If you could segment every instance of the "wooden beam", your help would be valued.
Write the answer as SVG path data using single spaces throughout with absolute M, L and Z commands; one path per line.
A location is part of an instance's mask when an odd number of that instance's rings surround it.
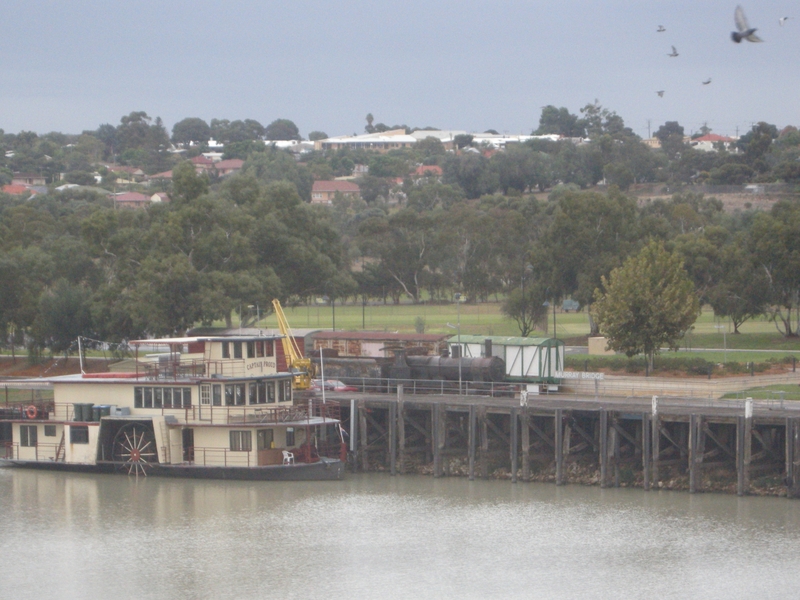
M 660 478 L 659 468 L 660 464 L 660 456 L 661 452 L 660 448 L 661 428 L 660 419 L 658 413 L 651 414 L 650 422 L 650 429 L 652 437 L 651 458 L 652 480 L 652 486 L 657 488 L 659 486 Z
M 397 403 L 392 403 L 389 407 L 388 421 L 389 445 L 389 453 L 390 473 L 391 477 L 397 475 L 397 413 L 398 407 Z
M 736 458 L 735 452 L 732 450 L 713 433 L 708 424 L 709 423 L 703 422 L 703 432 L 705 433 L 706 437 L 712 440 L 716 446 L 724 452 L 733 459 L 735 460 Z
M 605 408 L 600 411 L 599 428 L 600 452 L 600 482 L 601 488 L 607 487 L 608 479 L 608 412 Z
M 488 477 L 489 461 L 489 442 L 487 421 L 486 406 L 480 406 L 478 417 L 480 437 L 480 468 L 481 476 L 484 478 Z
M 643 412 L 641 420 L 641 428 L 643 477 L 643 487 L 645 491 L 650 491 L 651 449 L 652 437 L 650 431 L 650 415 Z
M 539 428 L 535 423 L 532 418 L 530 421 L 530 429 L 536 433 L 538 437 L 546 443 L 552 448 L 555 449 L 555 444 L 544 431 Z
M 406 444 L 405 421 L 406 417 L 404 400 L 401 395 L 398 402 L 397 413 L 397 426 L 399 458 L 398 470 L 401 474 L 405 474 L 406 470 L 406 463 L 407 459 L 406 452 Z
M 511 473 L 511 479 L 512 483 L 517 483 L 518 458 L 518 416 L 519 408 L 512 408 L 510 414 L 510 451 Z
M 469 432 L 468 437 L 468 459 L 469 463 L 468 472 L 470 481 L 474 480 L 475 470 L 476 442 L 476 433 L 477 415 L 476 406 L 473 404 L 469 406 L 469 421 L 468 428 Z
M 589 435 L 578 423 L 574 417 L 571 419 L 572 429 L 579 435 L 589 444 L 592 446 L 593 451 L 597 452 L 599 449 L 598 445 L 593 436 Z
M 563 435 L 563 409 L 556 409 L 554 417 L 555 443 L 555 458 L 556 466 L 555 481 L 558 486 L 563 485 L 563 448 L 564 444 Z
M 530 482 L 530 419 L 529 410 L 526 406 L 523 410 L 521 428 L 522 460 L 522 475 L 523 481 Z
M 359 407 L 358 414 L 359 412 L 360 434 L 359 436 L 360 440 L 360 449 L 362 465 L 362 470 L 366 472 L 369 466 L 367 447 L 368 445 L 368 426 L 366 406 L 365 401 L 361 400 L 359 403 Z

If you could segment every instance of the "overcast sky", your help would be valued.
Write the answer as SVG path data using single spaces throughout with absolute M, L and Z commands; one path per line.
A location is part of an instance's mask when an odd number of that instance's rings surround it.
M 689 134 L 706 123 L 717 133 L 733 135 L 762 120 L 779 126 L 800 124 L 800 2 L 766 0 L 742 4 L 749 20 L 766 42 L 734 44 L 730 39 L 736 2 L 711 0 L 576 1 L 388 0 L 182 0 L 72 1 L 4 0 L 1 5 L 4 24 L 0 42 L 0 127 L 7 132 L 27 131 L 77 133 L 107 123 L 118 124 L 121 116 L 140 110 L 163 119 L 169 131 L 181 118 L 256 119 L 265 125 L 277 118 L 293 119 L 304 136 L 317 129 L 332 135 L 362 133 L 368 112 L 380 123 L 448 129 L 528 133 L 537 126 L 542 106 L 551 104 L 575 112 L 595 99 L 621 116 L 643 138 L 667 121 L 678 121 Z M 679 57 L 667 57 L 675 44 Z M 777 19 L 791 17 L 782 28 Z

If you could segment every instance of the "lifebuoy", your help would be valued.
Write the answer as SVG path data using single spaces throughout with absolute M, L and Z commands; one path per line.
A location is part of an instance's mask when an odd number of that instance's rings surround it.
M 38 411 L 35 405 L 29 405 L 25 410 L 25 414 L 28 419 L 35 419 L 38 415 Z

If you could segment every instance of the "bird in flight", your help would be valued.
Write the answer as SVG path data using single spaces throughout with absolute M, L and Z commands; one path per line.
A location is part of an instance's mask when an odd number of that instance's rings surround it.
M 779 20 L 779 25 L 781 26 L 785 25 L 783 24 L 790 18 L 787 16 L 785 17 L 781 17 Z
M 657 93 L 659 97 L 663 97 L 663 96 L 665 92 L 664 90 L 660 90 L 655 93 Z
M 743 10 L 740 5 L 736 7 L 734 17 L 735 23 L 738 30 L 731 33 L 732 40 L 736 43 L 740 43 L 743 38 L 750 42 L 760 42 L 764 41 L 755 35 L 756 28 L 750 28 Z
M 679 55 L 674 45 L 670 48 L 672 48 L 672 53 L 668 54 L 669 57 L 675 57 L 679 56 Z
M 666 30 L 663 25 L 659 25 L 657 31 L 658 32 L 665 32 Z
M 709 77 L 708 79 L 703 81 L 702 83 L 703 85 L 707 85 L 711 83 L 712 79 Z

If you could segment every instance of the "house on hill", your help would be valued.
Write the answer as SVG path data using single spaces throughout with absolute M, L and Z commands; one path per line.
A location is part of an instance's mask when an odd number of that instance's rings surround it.
M 2 192 L 6 194 L 13 195 L 22 195 L 30 193 L 35 193 L 25 185 L 15 184 L 10 184 L 2 186 Z
M 733 138 L 710 133 L 691 140 L 690 145 L 698 150 L 709 152 L 717 152 L 718 144 L 722 144 L 725 149 L 729 151 L 733 148 L 730 147 L 737 141 Z
M 139 209 L 147 207 L 151 203 L 151 198 L 144 194 L 137 192 L 126 192 L 113 195 L 112 197 L 116 208 L 128 208 Z
M 32 186 L 42 186 L 46 185 L 45 177 L 42 175 L 31 173 L 13 173 L 11 185 Z
M 213 165 L 217 173 L 220 177 L 232 175 L 239 172 L 242 168 L 244 163 L 243 159 L 229 159 L 225 160 L 221 160 Z
M 337 192 L 347 197 L 356 198 L 360 197 L 360 189 L 358 185 L 349 181 L 339 180 L 318 180 L 313 183 L 311 198 L 311 204 L 323 204 L 330 205 L 332 202 Z

